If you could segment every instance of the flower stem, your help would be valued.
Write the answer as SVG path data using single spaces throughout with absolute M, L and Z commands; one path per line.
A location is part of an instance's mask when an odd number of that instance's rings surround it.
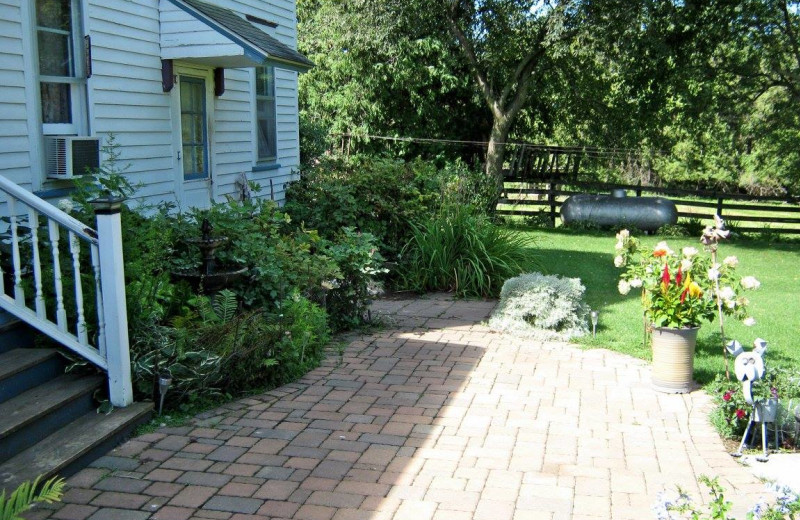
M 717 305 L 719 320 L 722 346 L 725 368 L 726 379 L 730 380 L 729 362 L 725 339 L 722 307 L 722 303 L 720 295 L 719 278 L 718 276 L 715 280 L 715 294 Z M 717 248 L 716 244 L 711 249 L 712 263 L 712 267 L 717 265 Z

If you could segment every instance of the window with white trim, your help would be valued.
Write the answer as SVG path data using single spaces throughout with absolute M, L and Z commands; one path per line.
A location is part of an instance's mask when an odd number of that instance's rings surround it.
M 36 37 L 41 107 L 42 128 L 45 135 L 71 134 L 76 135 L 85 133 L 86 125 L 85 91 L 86 77 L 82 46 L 83 40 L 81 28 L 80 0 L 36 0 Z
M 256 83 L 255 93 L 256 101 L 257 161 L 261 163 L 275 161 L 277 154 L 276 123 L 274 67 L 255 67 Z

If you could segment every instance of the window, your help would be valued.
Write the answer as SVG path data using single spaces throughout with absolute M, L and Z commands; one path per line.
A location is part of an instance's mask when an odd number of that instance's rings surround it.
M 85 131 L 86 126 L 84 93 L 85 89 L 85 76 L 81 48 L 79 0 L 36 0 L 36 33 L 37 39 L 39 75 L 43 130 L 44 134 L 70 134 L 77 135 Z
M 185 179 L 195 179 L 208 177 L 207 158 L 207 151 L 206 100 L 205 81 L 201 78 L 180 76 L 180 97 L 181 131 L 183 171 Z
M 274 67 L 256 67 L 256 85 L 257 155 L 258 162 L 274 161 L 277 155 L 276 136 L 276 118 L 274 72 Z

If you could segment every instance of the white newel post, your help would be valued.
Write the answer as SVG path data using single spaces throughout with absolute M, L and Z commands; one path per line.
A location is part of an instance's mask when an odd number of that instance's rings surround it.
M 104 312 L 106 349 L 108 366 L 109 391 L 111 404 L 117 407 L 125 407 L 133 402 L 128 329 L 120 211 L 124 199 L 108 197 L 91 201 L 96 213 L 100 270 L 101 276 L 102 304 Z

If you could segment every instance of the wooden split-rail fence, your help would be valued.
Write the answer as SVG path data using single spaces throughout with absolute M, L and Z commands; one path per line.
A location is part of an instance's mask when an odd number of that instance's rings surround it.
M 583 193 L 607 194 L 616 189 L 626 190 L 630 196 L 659 196 L 669 198 L 677 205 L 679 218 L 709 221 L 716 214 L 722 216 L 736 231 L 755 233 L 770 232 L 792 234 L 800 234 L 800 197 L 789 194 L 782 196 L 763 196 L 741 193 L 652 186 L 595 182 L 586 182 L 587 173 L 592 173 L 600 161 L 606 164 L 610 162 L 625 163 L 629 166 L 638 162 L 638 155 L 629 150 L 579 147 L 568 147 L 522 144 L 516 146 L 510 154 L 509 168 L 504 179 L 504 191 L 498 206 L 498 215 L 545 216 L 554 224 L 559 220 L 561 204 L 570 196 Z

